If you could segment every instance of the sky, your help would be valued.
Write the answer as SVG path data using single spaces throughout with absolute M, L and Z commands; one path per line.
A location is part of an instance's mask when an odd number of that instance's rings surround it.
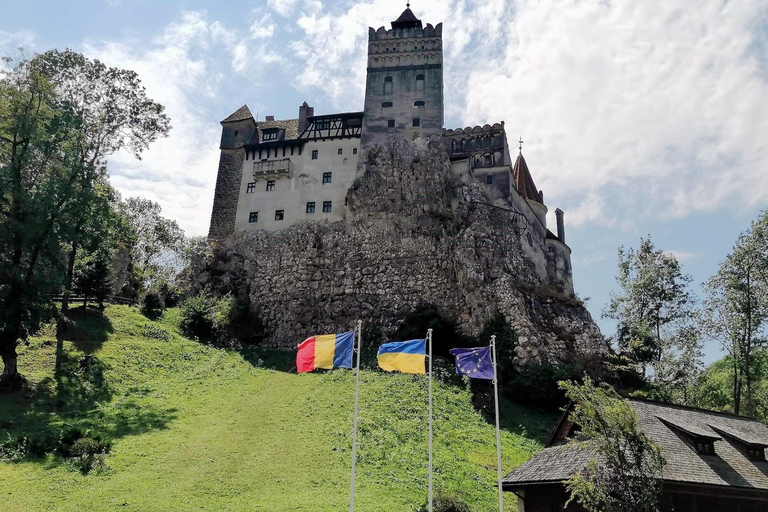
M 615 286 L 617 247 L 638 247 L 641 238 L 650 235 L 657 247 L 675 254 L 696 284 L 693 289 L 701 296 L 700 284 L 713 275 L 739 235 L 768 205 L 768 2 L 762 0 L 434 0 L 412 0 L 412 10 L 426 23 L 444 23 L 446 128 L 456 128 L 505 121 L 510 142 L 524 138 L 523 152 L 538 187 L 544 191 L 552 226 L 555 207 L 565 210 L 567 242 L 572 247 L 575 287 L 606 335 L 613 334 L 614 325 L 600 316 Z M 137 71 L 151 98 L 165 105 L 174 127 L 169 137 L 153 144 L 140 161 L 122 153 L 109 159 L 111 182 L 125 197 L 142 196 L 153 200 L 191 236 L 207 235 L 218 161 L 219 122 L 246 103 L 257 117 L 295 118 L 303 100 L 315 107 L 317 114 L 363 110 L 368 27 L 388 26 L 406 7 L 390 0 L 243 0 L 236 4 L 197 0 L 33 0 L 4 4 L 0 21 L 0 54 L 13 54 L 21 46 L 29 53 L 69 47 L 111 65 Z M 721 356 L 718 345 L 705 346 L 706 363 Z

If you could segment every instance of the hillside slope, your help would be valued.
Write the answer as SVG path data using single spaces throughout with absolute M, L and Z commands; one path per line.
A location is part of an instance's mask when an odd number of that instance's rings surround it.
M 30 386 L 19 394 L 0 396 L 0 438 L 55 435 L 68 426 L 84 428 L 114 441 L 107 469 L 85 475 L 54 457 L 16 463 L 0 462 L 0 511 L 200 510 L 333 511 L 346 509 L 348 502 L 354 380 L 352 372 L 341 370 L 319 374 L 288 374 L 293 354 L 255 349 L 237 352 L 208 347 L 182 337 L 177 328 L 176 311 L 168 311 L 159 322 L 149 321 L 134 308 L 110 306 L 105 317 L 83 317 L 75 324 L 66 343 L 68 377 L 57 384 L 52 378 L 55 340 L 50 330 L 31 340 L 30 346 L 21 350 L 20 367 L 30 380 Z M 362 373 L 357 502 L 357 511 L 412 511 L 425 501 L 427 476 L 427 398 L 425 377 L 387 374 L 369 368 Z M 472 408 L 466 384 L 438 382 L 435 387 L 435 489 L 459 496 L 478 512 L 496 510 L 494 426 Z M 503 468 L 510 471 L 537 450 L 554 417 L 504 403 Z M 93 354 L 96 360 L 86 369 L 81 361 L 84 354 Z

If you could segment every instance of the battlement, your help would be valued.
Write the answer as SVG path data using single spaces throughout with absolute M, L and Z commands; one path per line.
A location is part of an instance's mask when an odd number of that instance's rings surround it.
M 434 37 L 442 38 L 443 23 L 440 23 L 435 26 L 428 24 L 424 27 L 394 28 L 388 30 L 383 26 L 377 29 L 369 26 L 369 42 L 397 39 L 418 39 Z

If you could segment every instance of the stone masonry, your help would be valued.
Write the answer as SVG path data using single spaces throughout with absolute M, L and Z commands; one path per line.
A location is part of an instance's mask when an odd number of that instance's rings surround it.
M 394 134 L 384 146 L 373 147 L 359 164 L 356 180 L 347 195 L 349 214 L 343 221 L 298 224 L 278 232 L 256 231 L 238 232 L 218 241 L 212 254 L 195 262 L 199 285 L 248 297 L 254 313 L 264 324 L 267 345 L 290 349 L 309 335 L 351 330 L 358 319 L 381 326 L 383 333 L 392 333 L 404 316 L 420 304 L 434 304 L 442 314 L 456 321 L 463 332 L 474 336 L 497 311 L 505 315 L 518 332 L 517 362 L 544 361 L 556 363 L 605 354 L 609 347 L 582 303 L 553 289 L 538 272 L 522 247 L 526 222 L 517 212 L 492 206 L 482 185 L 456 179 L 444 144 L 439 139 L 410 141 Z

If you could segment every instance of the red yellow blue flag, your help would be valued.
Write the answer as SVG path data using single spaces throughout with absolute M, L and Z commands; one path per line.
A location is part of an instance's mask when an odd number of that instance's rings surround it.
M 354 331 L 345 333 L 309 337 L 299 345 L 296 358 L 297 372 L 301 373 L 310 372 L 316 369 L 352 368 L 352 364 L 354 345 Z

